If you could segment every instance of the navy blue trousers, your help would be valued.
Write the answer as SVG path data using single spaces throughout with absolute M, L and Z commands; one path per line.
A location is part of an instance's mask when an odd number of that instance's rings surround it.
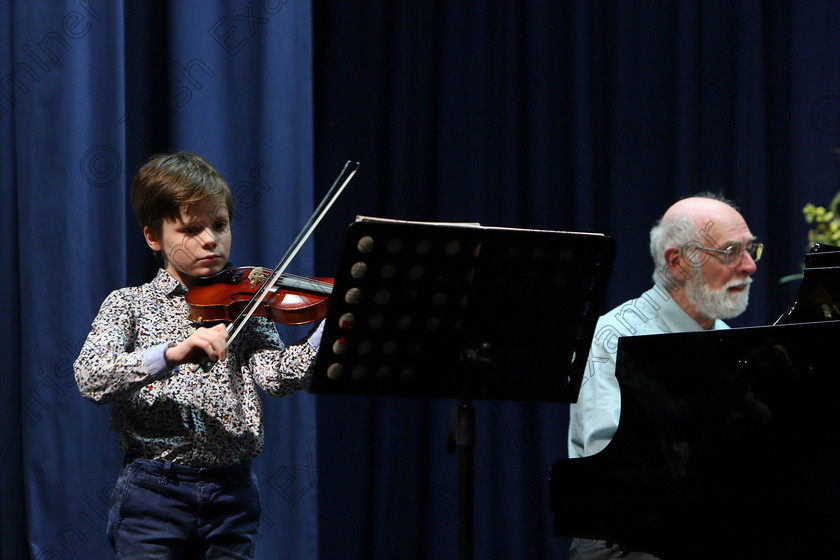
M 127 458 L 112 495 L 108 524 L 108 537 L 119 559 L 168 560 L 253 560 L 261 510 L 259 491 L 249 464 L 223 468 L 197 468 L 159 461 Z

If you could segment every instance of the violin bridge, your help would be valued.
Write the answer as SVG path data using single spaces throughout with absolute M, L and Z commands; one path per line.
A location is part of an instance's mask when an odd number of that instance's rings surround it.
M 265 279 L 265 274 L 266 270 L 262 267 L 255 267 L 249 274 L 248 278 L 251 284 L 252 288 L 262 283 Z

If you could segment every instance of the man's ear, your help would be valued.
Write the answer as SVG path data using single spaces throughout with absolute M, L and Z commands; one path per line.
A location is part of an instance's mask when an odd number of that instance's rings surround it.
M 690 272 L 687 270 L 685 260 L 679 249 L 675 247 L 668 247 L 665 251 L 664 255 L 666 264 L 670 275 L 676 280 L 680 282 L 687 280 L 690 276 Z
M 144 226 L 143 230 L 144 236 L 148 245 L 153 251 L 158 252 L 162 251 L 162 246 L 158 237 L 148 226 Z

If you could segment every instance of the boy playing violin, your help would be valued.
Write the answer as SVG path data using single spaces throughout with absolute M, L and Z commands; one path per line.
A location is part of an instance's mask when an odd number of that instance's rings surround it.
M 125 463 L 113 493 L 107 535 L 119 558 L 253 558 L 260 513 L 260 499 L 250 462 L 263 448 L 263 420 L 257 385 L 273 397 L 297 391 L 309 372 L 320 340 L 320 327 L 304 342 L 284 348 L 274 325 L 264 318 L 252 317 L 240 335 L 228 348 L 225 325 L 195 328 L 189 319 L 184 296 L 200 277 L 220 272 L 227 264 L 231 243 L 232 196 L 223 178 L 205 160 L 194 154 L 183 152 L 152 157 L 138 171 L 131 188 L 131 201 L 149 247 L 162 259 L 163 267 L 149 284 L 113 291 L 104 301 L 74 367 L 76 381 L 83 396 L 97 403 L 114 402 L 110 426 L 119 433 L 119 448 L 125 452 Z M 206 357 L 217 364 L 208 373 L 194 366 Z

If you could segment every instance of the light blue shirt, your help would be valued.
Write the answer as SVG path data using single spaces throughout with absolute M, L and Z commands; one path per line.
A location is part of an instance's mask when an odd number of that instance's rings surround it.
M 570 458 L 583 457 L 593 455 L 604 449 L 611 440 L 619 423 L 621 402 L 619 385 L 615 375 L 618 341 L 619 337 L 695 331 L 704 330 L 670 296 L 665 288 L 655 286 L 636 299 L 628 301 L 600 317 L 597 323 L 577 402 L 570 405 L 570 420 L 568 440 L 568 453 Z M 716 320 L 712 329 L 725 329 L 730 328 L 722 320 Z

